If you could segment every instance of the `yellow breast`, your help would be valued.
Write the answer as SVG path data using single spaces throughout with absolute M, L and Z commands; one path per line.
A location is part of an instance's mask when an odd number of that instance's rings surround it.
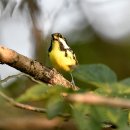
M 57 70 L 72 71 L 73 69 L 72 68 L 76 65 L 76 61 L 73 56 L 72 52 L 71 52 L 68 50 L 67 49 L 65 53 L 65 51 L 61 51 L 60 48 L 58 41 L 54 41 L 56 42 L 53 44 L 51 52 L 49 52 L 49 56 L 52 63 Z

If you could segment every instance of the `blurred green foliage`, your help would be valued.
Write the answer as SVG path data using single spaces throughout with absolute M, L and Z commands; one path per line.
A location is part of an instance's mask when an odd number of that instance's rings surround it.
M 119 41 L 121 42 L 115 41 L 109 41 L 108 39 L 108 43 L 106 40 L 102 40 L 102 39 L 95 36 L 93 38 L 88 41 L 89 40 L 85 40 L 81 42 L 74 42 L 74 44 L 72 47 L 74 51 L 76 54 L 77 58 L 79 62 L 79 64 L 97 64 L 101 63 L 106 65 L 113 69 L 116 73 L 117 74 L 119 79 L 122 79 L 130 76 L 130 48 L 129 41 Z
M 71 116 L 68 117 L 73 119 L 76 125 L 79 130 L 85 130 L 89 129 L 100 130 L 103 128 L 101 127 L 106 127 L 105 122 L 112 124 L 114 124 L 120 130 L 124 130 L 122 129 L 128 130 L 129 128 L 128 121 L 129 123 L 129 110 L 126 109 L 116 108 L 106 106 L 94 106 L 77 103 L 72 104 L 72 103 L 67 102 L 62 95 L 62 93 L 72 94 L 75 93 L 79 93 L 81 94 L 87 92 L 91 85 L 94 86 L 91 90 L 94 93 L 105 96 L 114 98 L 119 97 L 126 99 L 130 99 L 130 78 L 125 79 L 120 81 L 118 81 L 115 72 L 105 65 L 101 64 L 92 64 L 88 65 L 79 65 L 79 66 L 73 73 L 74 77 L 80 82 L 81 81 L 85 83 L 85 86 L 79 86 L 80 90 L 76 92 L 73 91 L 69 89 L 67 89 L 62 86 L 49 86 L 46 84 L 36 84 L 29 88 L 19 96 L 16 99 L 16 101 L 23 102 L 37 102 L 42 101 L 42 107 L 46 108 L 46 111 L 49 119 L 51 119 L 56 117 L 62 114 L 63 115 L 67 114 Z M 6 89 L 5 87 L 4 92 Z

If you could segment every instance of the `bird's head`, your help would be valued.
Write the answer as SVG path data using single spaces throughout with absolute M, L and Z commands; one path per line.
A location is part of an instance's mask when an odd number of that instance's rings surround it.
M 65 38 L 59 33 L 55 33 L 53 34 L 52 35 L 52 39 L 55 40 L 59 40 L 60 38 L 63 39 Z
M 63 35 L 62 35 L 59 33 L 56 33 L 52 34 L 52 40 L 54 41 L 58 41 L 61 45 L 62 43 L 62 45 L 64 49 L 69 49 L 70 48 L 67 44 L 67 42 Z

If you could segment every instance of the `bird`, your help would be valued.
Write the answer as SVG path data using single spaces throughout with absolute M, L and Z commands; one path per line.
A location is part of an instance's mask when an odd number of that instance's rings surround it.
M 73 77 L 72 72 L 76 67 L 78 64 L 78 62 L 75 54 L 69 46 L 68 46 L 66 38 L 61 34 L 59 33 L 53 33 L 51 36 L 51 42 L 50 46 L 48 50 L 48 54 L 51 62 L 54 67 L 57 71 L 60 71 L 69 72 L 71 76 L 72 81 L 71 79 L 71 81 L 74 86 L 75 86 L 75 83 Z

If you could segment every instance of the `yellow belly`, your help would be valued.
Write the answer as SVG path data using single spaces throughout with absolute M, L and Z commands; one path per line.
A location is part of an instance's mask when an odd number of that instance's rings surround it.
M 50 59 L 53 65 L 57 70 L 72 71 L 73 69 L 72 70 L 71 66 L 75 66 L 76 64 L 76 62 L 73 58 L 73 54 L 67 50 L 67 57 L 65 56 L 65 52 L 63 51 L 58 50 L 60 49 L 53 49 L 49 54 Z

